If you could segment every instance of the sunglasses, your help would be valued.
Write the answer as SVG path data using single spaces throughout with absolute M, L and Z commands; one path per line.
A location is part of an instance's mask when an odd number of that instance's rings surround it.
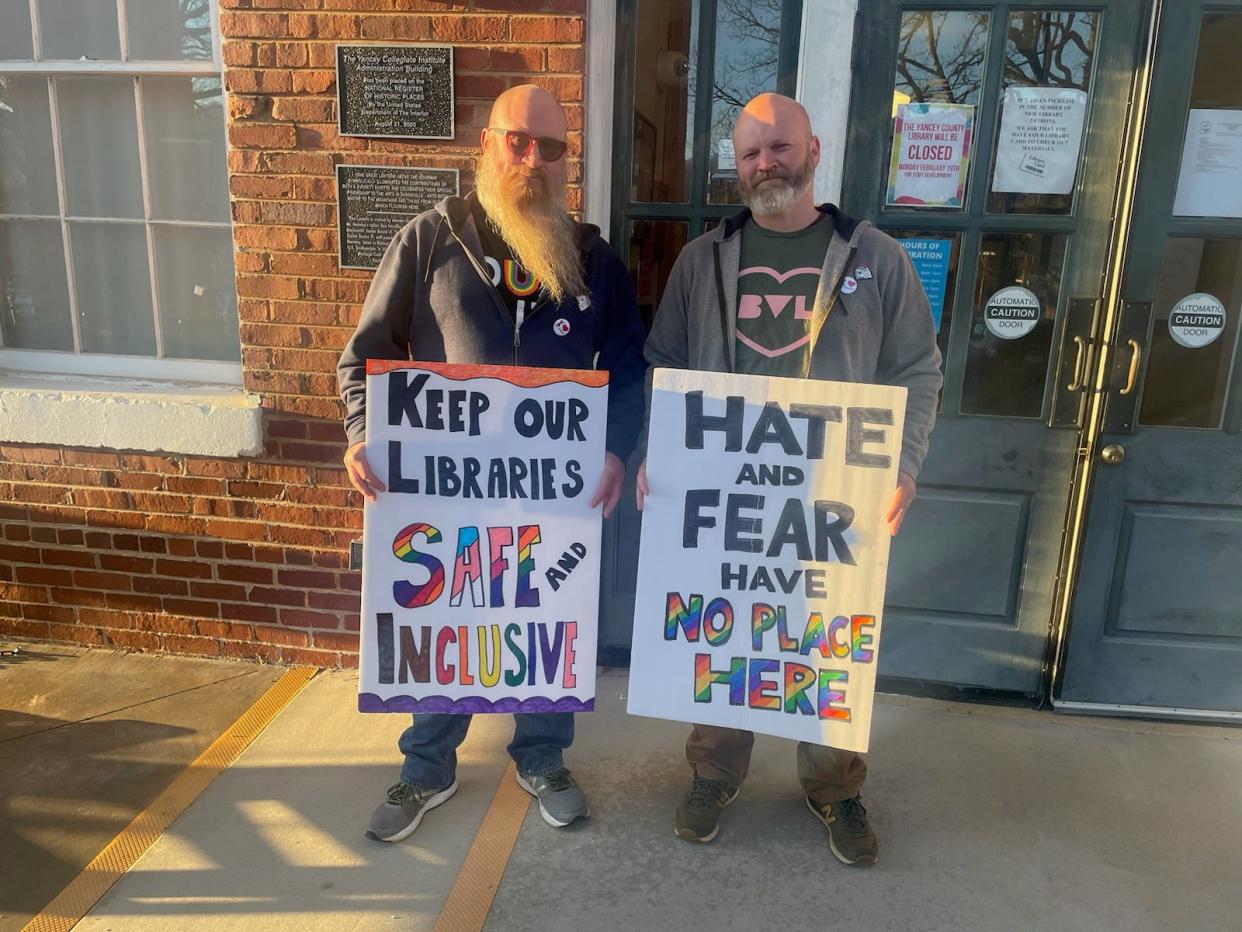
M 535 137 L 523 132 L 493 128 L 488 128 L 493 132 L 503 132 L 506 146 L 511 153 L 518 156 L 524 156 L 530 152 L 532 145 L 537 145 L 541 159 L 548 162 L 554 162 L 560 160 L 566 152 L 567 145 L 565 141 L 547 137 Z

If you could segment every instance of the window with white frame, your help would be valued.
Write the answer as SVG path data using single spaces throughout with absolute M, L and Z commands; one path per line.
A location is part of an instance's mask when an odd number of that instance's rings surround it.
M 215 0 L 0 0 L 0 317 L 0 369 L 240 382 L 240 346 L 227 180 L 224 103 Z

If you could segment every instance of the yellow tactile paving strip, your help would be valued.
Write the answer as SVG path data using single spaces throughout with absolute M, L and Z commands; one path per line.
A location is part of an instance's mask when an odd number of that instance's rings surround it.
M 263 730 L 318 672 L 315 667 L 299 667 L 288 671 L 253 705 L 227 729 L 85 867 L 79 875 L 24 927 L 23 932 L 60 932 L 71 929 L 130 868 L 166 829 Z
M 479 932 L 483 927 L 525 818 L 532 797 L 517 785 L 515 765 L 510 761 L 487 812 L 437 919 L 433 932 Z

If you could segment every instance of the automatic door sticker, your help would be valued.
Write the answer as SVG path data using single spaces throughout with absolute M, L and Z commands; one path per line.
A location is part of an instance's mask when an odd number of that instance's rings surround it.
M 1226 310 L 1222 302 L 1213 295 L 1205 293 L 1193 293 L 1176 302 L 1169 315 L 1168 326 L 1172 339 L 1183 347 L 1194 349 L 1205 347 L 1219 338 L 1226 325 Z
M 1041 317 L 1041 309 L 1039 299 L 1028 289 L 1018 286 L 1009 286 L 994 293 L 987 301 L 984 311 L 984 323 L 989 332 L 1001 339 L 1012 340 L 1024 337 L 1032 331 Z

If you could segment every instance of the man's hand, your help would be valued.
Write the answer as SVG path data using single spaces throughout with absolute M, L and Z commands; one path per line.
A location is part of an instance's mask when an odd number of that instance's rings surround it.
M 385 485 L 372 470 L 365 454 L 365 445 L 362 441 L 349 446 L 345 454 L 343 460 L 351 484 L 369 501 L 375 501 L 377 492 L 386 491 Z
M 650 493 L 645 467 L 646 463 L 644 458 L 638 469 L 636 479 L 636 506 L 639 513 L 643 510 L 645 499 Z
M 596 490 L 590 503 L 591 508 L 603 504 L 603 517 L 607 519 L 611 516 L 620 497 L 625 473 L 625 465 L 616 455 L 609 452 L 605 456 L 604 467 Z
M 907 511 L 916 494 L 916 486 L 915 481 L 907 472 L 899 471 L 897 487 L 894 491 L 889 507 L 884 519 L 889 525 L 891 535 L 896 536 L 900 529 Z

